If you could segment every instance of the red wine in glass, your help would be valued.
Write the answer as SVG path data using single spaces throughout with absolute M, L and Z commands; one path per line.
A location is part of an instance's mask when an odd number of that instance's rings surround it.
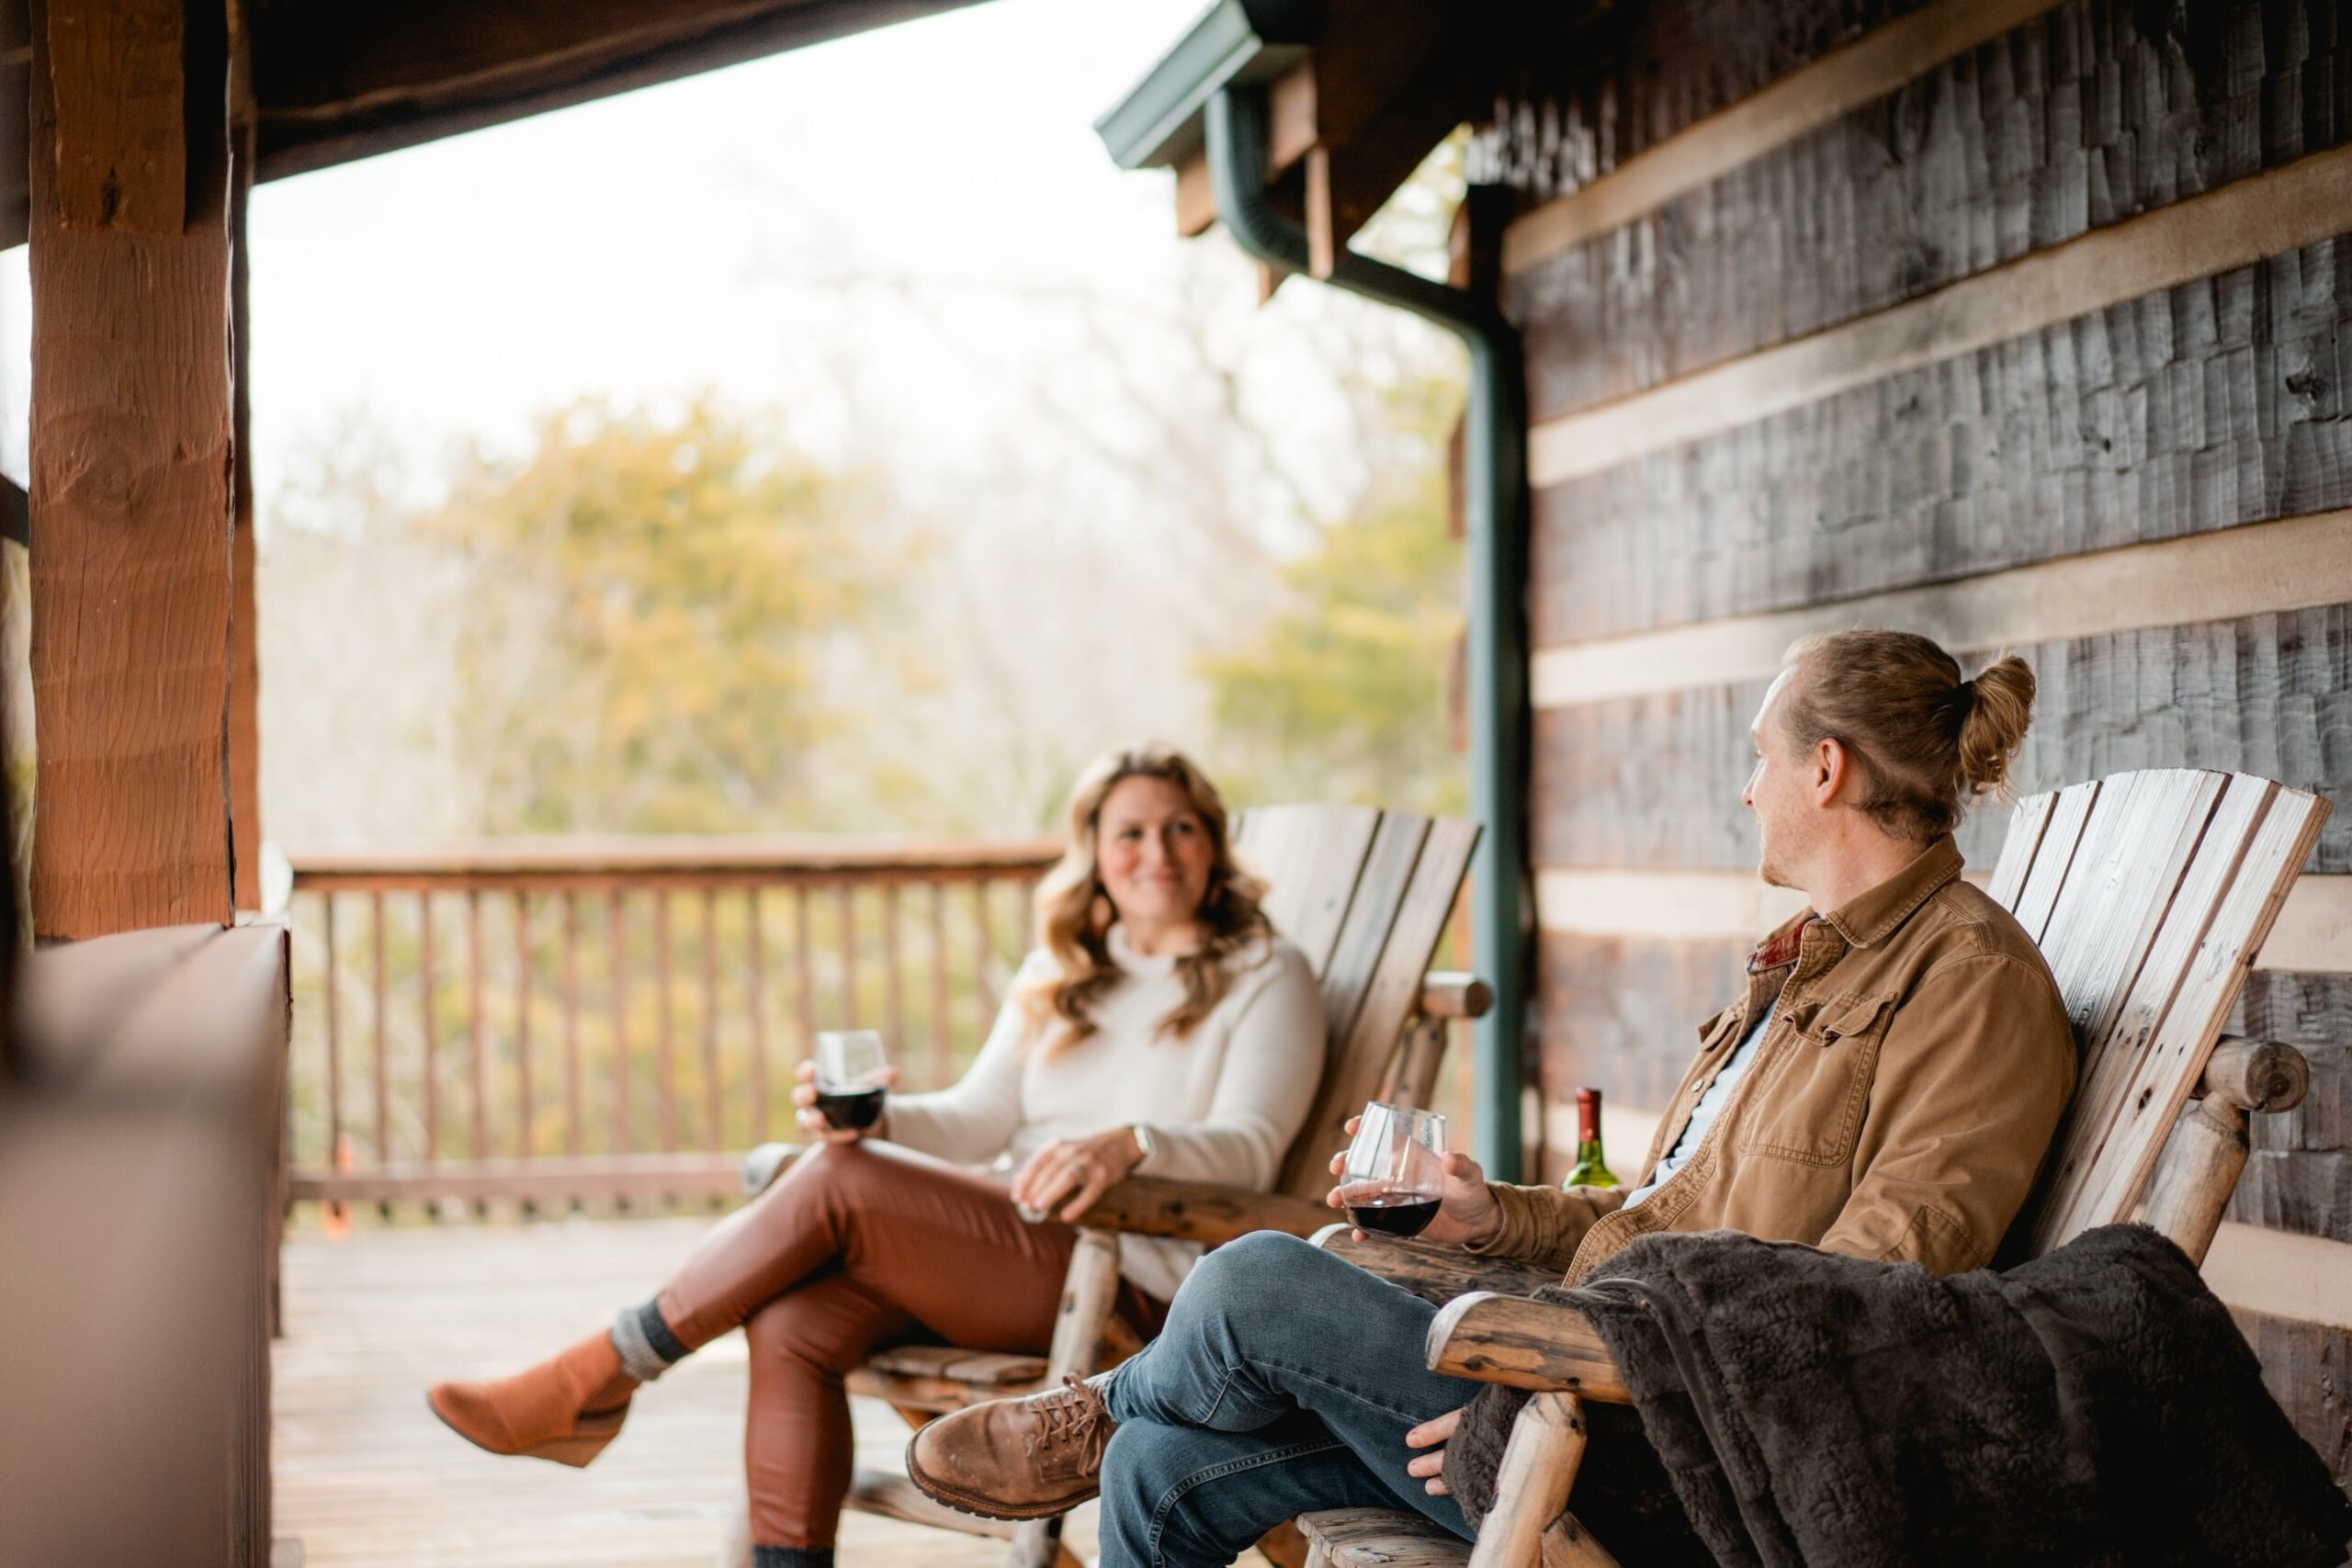
M 863 1129 L 873 1126 L 879 1118 L 883 1106 L 885 1090 L 878 1087 L 836 1091 L 820 1086 L 815 1100 L 815 1108 L 830 1125 L 838 1130 Z
M 1445 1119 L 1436 1113 L 1374 1101 L 1365 1107 L 1344 1161 L 1340 1199 L 1356 1228 L 1368 1233 L 1400 1237 L 1417 1236 L 1434 1220 L 1442 1204 Z
M 818 1032 L 814 1107 L 834 1130 L 861 1130 L 874 1126 L 882 1112 L 885 1096 L 884 1077 L 888 1063 L 879 1034 L 872 1031 L 830 1031 Z
M 1418 1235 L 1436 1217 L 1441 1201 L 1440 1198 L 1410 1193 L 1371 1193 L 1360 1200 L 1351 1198 L 1346 1206 L 1352 1224 L 1360 1230 L 1407 1238 Z

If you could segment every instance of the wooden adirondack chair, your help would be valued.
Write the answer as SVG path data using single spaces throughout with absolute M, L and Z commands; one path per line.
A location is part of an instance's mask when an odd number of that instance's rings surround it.
M 2035 935 L 2056 976 L 2076 1032 L 2083 1066 L 2074 1103 L 2012 1241 L 2037 1256 L 2092 1227 L 2138 1216 L 2202 1262 L 2247 1156 L 2247 1112 L 2290 1110 L 2303 1096 L 2309 1066 L 2290 1046 L 2219 1036 L 2251 965 L 2329 810 L 2328 802 L 2256 777 L 2184 769 L 2127 773 L 2021 801 L 1988 889 Z M 1589 1322 L 1572 1310 L 1525 1299 L 1526 1291 L 1553 1278 L 1418 1244 L 1350 1244 L 1329 1232 L 1325 1242 L 1444 1305 L 1428 1336 L 1428 1364 L 1441 1372 L 1535 1390 L 1506 1448 L 1495 1506 L 1473 1548 L 1408 1512 L 1339 1510 L 1303 1517 L 1312 1564 L 1595 1568 L 1615 1561 L 1563 1514 L 1584 1448 L 1581 1401 L 1628 1402 L 1623 1381 Z
M 1478 829 L 1464 821 L 1353 807 L 1294 804 L 1239 814 L 1234 829 L 1238 857 L 1271 886 L 1266 908 L 1277 929 L 1303 952 L 1321 981 L 1327 1013 L 1326 1065 L 1312 1111 L 1285 1156 L 1275 1190 L 1261 1194 L 1219 1185 L 1133 1177 L 1111 1189 L 1082 1221 L 1049 1351 L 1042 1358 L 917 1345 L 884 1349 L 847 1379 L 850 1390 L 888 1402 L 912 1425 L 978 1401 L 1020 1396 L 1111 1366 L 1138 1347 L 1132 1332 L 1113 1310 L 1117 1283 L 1117 1237 L 1122 1232 L 1217 1244 L 1262 1228 L 1311 1235 L 1329 1220 L 1328 1158 L 1347 1141 L 1341 1123 L 1371 1099 L 1426 1105 L 1441 1065 L 1450 1019 L 1480 1016 L 1492 1002 L 1489 988 L 1470 976 L 1428 972 L 1477 840 Z M 1069 1557 L 1059 1546 L 1060 1519 L 1014 1525 L 977 1518 L 933 1504 L 897 1472 L 859 1472 L 847 1502 L 852 1509 L 1012 1540 L 1014 1563 L 1037 1568 Z M 740 1521 L 721 1562 L 749 1562 L 748 1537 Z

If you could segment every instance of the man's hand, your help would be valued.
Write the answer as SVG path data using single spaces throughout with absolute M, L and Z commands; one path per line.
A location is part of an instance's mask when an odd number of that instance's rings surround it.
M 1421 1233 L 1419 1239 L 1471 1246 L 1489 1241 L 1500 1227 L 1501 1213 L 1487 1188 L 1481 1168 L 1468 1155 L 1454 1150 L 1444 1156 L 1440 1212 Z M 1344 1177 L 1346 1154 L 1342 1151 L 1332 1157 L 1328 1168 L 1334 1177 Z M 1335 1187 L 1326 1195 L 1329 1207 L 1344 1209 L 1343 1187 Z M 1352 1135 L 1359 1126 L 1361 1116 L 1350 1117 L 1342 1129 Z M 1358 1241 L 1365 1238 L 1360 1229 L 1353 1234 Z
M 1025 1216 L 1042 1216 L 1060 1205 L 1057 1218 L 1075 1224 L 1109 1187 L 1126 1176 L 1143 1156 L 1129 1127 L 1122 1125 L 1084 1139 L 1054 1141 L 1035 1151 L 1014 1179 L 1010 1193 Z
M 791 1100 L 797 1108 L 796 1122 L 803 1131 L 820 1142 L 835 1145 L 853 1144 L 869 1136 L 884 1137 L 888 1112 L 870 1128 L 834 1128 L 815 1107 L 818 1097 L 815 1063 L 804 1060 L 797 1067 Z M 895 1089 L 899 1077 L 896 1066 L 887 1066 L 882 1071 L 885 1089 Z
M 1457 1409 L 1414 1427 L 1405 1435 L 1407 1447 L 1430 1450 L 1412 1459 L 1408 1465 L 1408 1473 L 1423 1480 L 1426 1494 L 1435 1496 L 1447 1495 L 1449 1490 L 1442 1477 L 1445 1444 L 1455 1433 L 1464 1411 Z

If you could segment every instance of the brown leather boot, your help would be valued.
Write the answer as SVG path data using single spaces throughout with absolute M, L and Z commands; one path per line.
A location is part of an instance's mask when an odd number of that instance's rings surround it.
M 1101 1459 L 1116 1427 L 1094 1385 L 1072 1374 L 1063 1387 L 1019 1399 L 993 1401 L 944 1416 L 922 1427 L 910 1439 L 905 1459 L 909 1476 L 922 1492 L 950 1507 L 985 1517 L 1017 1521 L 1059 1515 L 1098 1495 Z
M 539 1457 L 574 1467 L 586 1466 L 619 1431 L 638 1381 L 624 1371 L 609 1334 L 601 1331 L 533 1368 L 502 1380 L 436 1384 L 428 1392 L 428 1402 L 436 1416 L 462 1437 L 494 1454 Z

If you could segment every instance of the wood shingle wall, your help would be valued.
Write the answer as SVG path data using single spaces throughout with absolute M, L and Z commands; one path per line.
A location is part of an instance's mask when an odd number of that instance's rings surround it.
M 1527 203 L 1505 240 L 1506 307 L 1525 333 L 1532 417 L 1533 851 L 1539 872 L 1543 1089 L 1555 1122 L 1577 1085 L 1600 1085 L 1634 1127 L 1667 1098 L 1694 1043 L 1689 1026 L 1729 998 L 1750 933 L 1782 908 L 1754 884 L 1746 731 L 1783 646 L 1801 632 L 1855 623 L 1915 626 L 1974 660 L 2011 648 L 2032 661 L 2043 689 L 2019 784 L 2033 790 L 2143 764 L 2245 769 L 2325 794 L 2338 806 L 2233 1027 L 2297 1043 L 2313 1061 L 2311 1098 L 2293 1114 L 2256 1119 L 2255 1155 L 2207 1273 L 2246 1326 L 2280 1398 L 2342 1481 L 2352 1478 L 2352 46 L 2342 0 L 1660 0 L 1623 7 L 1531 66 L 1474 151 L 1474 174 L 1516 184 Z M 1962 833 L 1972 864 L 1989 868 L 2005 823 L 1992 813 Z

